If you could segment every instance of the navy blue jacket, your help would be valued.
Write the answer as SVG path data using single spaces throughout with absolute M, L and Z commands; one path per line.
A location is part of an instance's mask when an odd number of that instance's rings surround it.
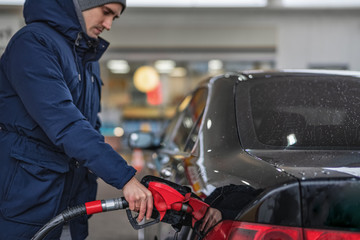
M 98 116 L 102 81 L 99 74 L 99 59 L 108 46 L 107 42 L 100 38 L 96 40 L 90 38 L 83 32 L 77 12 L 73 0 L 26 0 L 24 7 L 24 17 L 27 25 L 17 32 L 10 41 L 0 61 L 0 233 L 0 239 L 29 239 L 44 223 L 69 206 L 93 200 L 96 193 L 96 176 L 100 177 L 106 182 L 120 189 L 134 176 L 135 170 L 105 142 L 103 136 L 99 133 L 100 123 Z M 80 219 L 71 224 L 72 239 L 84 239 L 87 234 L 87 219 Z M 55 232 L 54 239 L 58 237 L 60 230 Z

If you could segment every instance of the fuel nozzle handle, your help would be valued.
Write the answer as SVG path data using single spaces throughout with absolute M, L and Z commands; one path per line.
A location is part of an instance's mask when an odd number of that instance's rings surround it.
M 96 213 L 104 212 L 122 209 L 128 208 L 129 204 L 128 203 L 123 196 L 122 198 L 117 198 L 105 200 L 99 200 L 85 203 L 86 211 L 87 215 L 90 215 Z

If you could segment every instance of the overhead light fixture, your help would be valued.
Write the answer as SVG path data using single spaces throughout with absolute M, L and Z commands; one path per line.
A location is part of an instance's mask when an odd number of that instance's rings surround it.
M 156 69 L 159 73 L 163 73 L 166 74 L 171 73 L 173 69 L 174 69 L 176 65 L 175 61 L 171 60 L 159 60 L 155 62 L 154 65 Z
M 216 0 L 193 0 L 193 3 L 195 7 L 263 7 L 267 5 L 267 0 L 220 0 L 222 1 Z
M 26 0 L 0 0 L 0 5 L 23 5 L 25 1 Z
M 133 0 L 126 4 L 130 7 L 263 7 L 267 5 L 267 0 L 220 0 L 222 1 L 216 0 L 186 0 L 180 1 L 158 0 L 151 0 L 153 1 L 145 0 Z
M 165 0 L 151 0 L 153 1 L 145 0 L 132 0 L 127 3 L 127 6 L 132 7 L 187 7 L 192 4 L 190 3 L 194 0 L 173 1 Z
M 359 7 L 360 5 L 360 1 L 358 0 L 315 0 L 317 1 L 311 0 L 282 0 L 282 5 L 285 7 L 302 7 L 306 8 L 323 7 Z
M 110 69 L 111 72 L 117 74 L 125 74 L 129 73 L 130 69 L 130 67 L 127 61 L 123 60 L 111 60 L 107 62 L 107 66 L 109 70 Z
M 172 77 L 176 77 L 180 78 L 181 77 L 185 77 L 187 74 L 187 70 L 183 67 L 175 67 L 172 71 L 170 75 Z
M 214 60 L 210 60 L 208 63 L 208 66 L 209 72 L 215 72 L 219 71 L 223 69 L 223 63 L 222 61 L 217 59 L 212 59 Z

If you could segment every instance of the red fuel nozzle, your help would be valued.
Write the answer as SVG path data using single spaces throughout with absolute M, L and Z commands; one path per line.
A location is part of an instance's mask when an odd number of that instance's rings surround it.
M 124 209 L 128 207 L 128 203 L 123 197 L 121 198 L 116 198 L 108 200 L 99 200 L 85 203 L 86 211 L 87 215 L 89 215 L 97 213 L 109 211 L 121 209 Z
M 169 210 L 174 210 L 180 212 L 185 212 L 192 215 L 192 225 L 194 226 L 195 222 L 202 219 L 208 209 L 209 205 L 202 201 L 198 199 L 191 196 L 191 193 L 189 193 L 184 196 L 177 191 L 173 188 L 163 183 L 154 181 L 149 183 L 148 189 L 152 192 L 154 200 L 154 206 L 159 213 L 160 217 L 160 221 L 163 219 L 168 209 Z

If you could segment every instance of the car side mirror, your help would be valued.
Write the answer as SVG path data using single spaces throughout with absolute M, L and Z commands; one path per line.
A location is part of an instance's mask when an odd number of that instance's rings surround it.
M 128 144 L 131 149 L 137 148 L 144 149 L 155 149 L 159 147 L 159 144 L 156 143 L 156 139 L 157 140 L 153 132 L 146 132 L 138 131 L 136 132 L 130 133 L 128 141 Z

